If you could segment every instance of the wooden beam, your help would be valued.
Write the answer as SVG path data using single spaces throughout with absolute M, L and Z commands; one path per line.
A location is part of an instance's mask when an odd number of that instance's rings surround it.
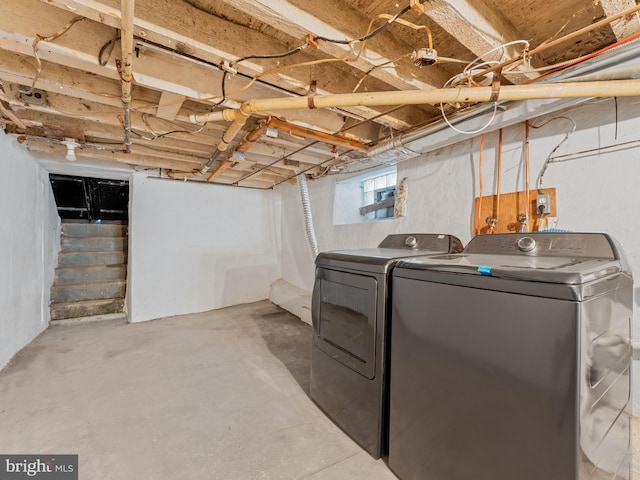
M 618 39 L 622 39 L 636 33 L 640 32 L 640 14 L 637 12 L 630 16 L 616 21 L 611 24 L 611 28 Z M 636 6 L 636 2 L 633 0 L 600 0 L 599 2 L 603 10 L 606 17 L 612 16 Z
M 294 38 L 304 39 L 308 33 L 333 39 L 353 39 L 365 34 L 370 20 L 365 18 L 354 9 L 346 8 L 344 4 L 331 0 L 326 0 L 316 3 L 316 8 L 326 11 L 341 12 L 332 19 L 341 24 L 339 29 L 321 20 L 314 14 L 296 6 L 288 0 L 225 0 L 225 3 L 232 6 Z M 393 68 L 391 64 L 389 68 L 381 68 L 371 71 L 370 75 L 381 80 L 394 88 L 405 90 L 414 88 L 427 89 L 444 84 L 450 75 L 436 68 L 430 69 L 416 70 L 412 76 Z M 382 42 L 370 41 L 376 46 L 368 49 L 366 54 L 349 64 L 362 72 L 368 72 L 377 65 L 383 64 L 412 51 L 413 47 L 402 43 L 388 34 Z M 335 58 L 353 57 L 353 51 L 349 45 L 319 41 L 317 48 L 324 53 Z
M 360 206 L 359 212 L 361 216 L 363 216 L 369 213 L 385 208 L 393 207 L 395 204 L 395 197 L 390 197 L 375 203 L 361 207 Z
M 53 126 L 63 131 L 82 131 L 85 137 L 97 138 L 99 144 L 106 148 L 123 149 L 121 141 L 122 133 L 121 128 L 93 124 L 76 120 L 58 117 L 41 113 L 35 115 L 31 112 L 22 112 L 22 120 L 26 127 L 44 127 Z M 132 146 L 132 153 L 146 156 L 178 161 L 190 164 L 195 168 L 206 162 L 210 155 L 209 151 L 202 149 L 195 150 L 182 147 L 168 146 L 158 141 L 157 142 L 134 140 Z M 87 138 L 86 143 L 95 143 Z
M 182 107 L 183 102 L 186 100 L 186 96 L 175 94 L 170 92 L 164 91 L 161 96 L 157 111 L 157 117 L 171 121 L 175 119 Z
M 222 61 L 232 61 L 255 52 L 255 45 L 260 45 L 261 52 L 283 52 L 292 48 L 254 29 L 233 23 L 201 11 L 185 2 L 176 2 L 172 0 L 137 0 L 134 35 L 217 65 Z M 136 59 L 135 77 L 138 84 L 150 86 L 151 80 L 158 80 L 154 88 L 169 91 L 192 98 L 219 100 L 221 72 L 194 63 L 177 68 L 175 57 L 165 58 L 163 66 L 159 64 L 157 51 L 140 48 L 140 58 Z M 119 9 L 118 0 L 41 0 L 45 5 L 34 10 L 42 10 L 45 19 L 53 5 L 111 27 L 118 28 Z M 307 93 L 309 82 L 308 68 L 299 68 L 280 72 L 263 77 L 270 83 L 299 94 Z M 349 73 L 347 69 L 323 64 L 323 75 L 331 79 L 332 91 L 318 87 L 318 95 L 341 92 L 354 87 L 359 77 Z M 273 67 L 312 61 L 318 59 L 303 52 L 295 56 L 271 61 L 243 61 L 241 70 L 250 75 L 260 74 Z M 415 120 L 406 120 L 408 113 L 406 109 L 380 118 L 378 122 L 400 129 L 409 127 Z M 263 98 L 277 95 L 273 88 L 257 83 L 249 91 L 234 95 L 240 101 L 252 98 Z M 316 115 L 327 115 L 314 112 L 313 117 L 307 112 L 303 118 L 296 118 L 292 112 L 287 112 L 287 121 L 298 122 L 305 118 L 315 118 L 305 125 L 333 132 L 339 128 L 327 127 L 316 119 Z M 178 75 L 185 77 L 185 82 L 205 78 L 206 82 L 199 87 L 181 88 L 176 80 L 163 86 L 162 82 L 164 74 L 169 78 Z M 350 107 L 342 110 L 362 119 L 378 115 L 381 111 L 373 108 Z M 234 76 L 228 76 L 228 91 L 237 90 L 246 84 L 247 80 Z M 157 79 L 158 73 L 150 74 L 149 62 L 163 75 Z M 203 77 L 192 72 L 203 68 L 209 70 Z M 19 0 L 2 0 L 11 3 Z M 30 3 L 38 0 L 24 0 Z
M 177 172 L 169 172 L 168 177 L 175 180 L 182 181 L 186 180 L 206 183 L 206 179 L 199 174 L 193 174 L 195 173 L 175 171 Z M 267 189 L 273 188 L 275 182 L 255 179 L 248 179 L 241 182 L 241 187 L 249 187 Z M 222 175 L 213 183 L 228 185 L 232 185 L 241 177 L 233 174 L 229 171 Z
M 0 99 L 0 112 L 2 112 L 3 116 L 22 128 L 26 128 L 26 125 L 22 121 L 22 120 L 18 118 L 12 110 L 8 102 L 5 101 L 5 99 Z
M 521 35 L 516 30 L 502 15 L 486 3 L 472 0 L 430 0 L 423 4 L 425 14 L 441 27 L 452 35 L 463 45 L 475 55 L 486 60 L 499 60 L 503 51 L 499 50 L 489 55 L 484 54 L 508 42 L 521 39 Z M 522 51 L 523 45 L 508 46 L 504 50 L 505 59 L 517 57 Z M 511 73 L 505 77 L 517 83 L 537 75 L 531 74 L 523 74 Z
M 119 116 L 119 112 L 110 107 L 101 105 L 86 101 L 79 104 L 67 96 L 48 93 L 48 105 L 33 105 L 27 107 L 18 103 L 11 104 L 19 118 L 24 121 L 66 125 L 75 125 L 79 128 L 84 130 L 86 135 L 90 136 L 117 139 L 122 137 L 122 125 Z M 205 133 L 174 133 L 169 136 L 153 139 L 155 135 L 163 135 L 181 126 L 179 125 L 165 125 L 148 120 L 143 122 L 140 115 L 134 114 L 132 121 L 133 130 L 139 134 L 133 136 L 133 143 L 163 145 L 170 149 L 204 152 L 211 152 L 212 146 L 219 137 L 219 133 L 215 131 L 205 131 Z M 147 125 L 153 123 L 153 132 Z M 137 135 L 149 138 L 148 140 Z M 84 110 L 86 106 L 89 110 Z M 184 128 L 194 128 L 189 126 Z
M 178 55 L 170 55 L 154 48 L 139 47 L 134 73 L 136 84 L 133 94 L 136 100 L 138 86 L 188 97 L 210 105 L 219 100 L 222 72 L 210 66 L 192 61 Z M 97 55 L 104 44 L 113 39 L 113 29 L 95 22 L 85 21 L 76 24 L 66 33 L 51 43 L 41 42 L 39 48 L 39 59 L 119 81 L 120 77 L 116 63 L 117 58 L 112 58 L 103 66 L 98 63 Z M 3 0 L 0 4 L 0 49 L 33 57 L 32 43 L 40 32 L 51 30 L 51 25 L 66 24 L 75 15 L 35 0 Z M 303 122 L 323 130 L 334 131 L 344 123 L 344 115 L 327 110 L 318 110 L 314 112 L 289 112 L 285 114 L 290 121 Z M 258 83 L 238 97 L 240 101 L 251 98 L 265 98 L 284 94 L 281 90 Z M 227 83 L 228 92 L 246 85 L 248 80 L 238 77 L 230 77 Z M 367 108 L 360 111 L 361 116 L 378 114 L 377 110 Z M 398 126 L 409 124 L 400 120 L 395 120 Z M 35 63 L 31 73 L 31 79 L 35 74 Z
M 95 150 L 87 148 L 76 148 L 76 156 L 79 158 L 85 158 L 102 160 L 114 163 L 120 163 L 148 168 L 159 168 L 172 169 L 184 171 L 194 171 L 198 169 L 198 165 L 193 163 L 174 160 L 169 160 L 161 158 L 136 154 L 129 154 Z M 34 152 L 45 153 L 60 157 L 64 157 L 67 150 L 65 146 L 39 141 L 29 140 L 27 145 L 29 150 Z
M 340 135 L 329 135 L 322 132 L 318 132 L 291 124 L 272 117 L 268 122 L 268 126 L 280 130 L 278 131 L 286 132 L 293 136 L 300 136 L 309 139 L 315 140 L 329 145 L 346 147 L 347 148 L 365 151 L 368 147 L 362 143 L 356 140 Z

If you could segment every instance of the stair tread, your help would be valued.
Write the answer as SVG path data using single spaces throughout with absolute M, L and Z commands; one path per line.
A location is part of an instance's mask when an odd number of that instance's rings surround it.
M 101 284 L 106 285 L 110 285 L 115 284 L 122 285 L 126 284 L 126 280 L 108 280 L 88 281 L 84 281 L 76 283 L 72 283 L 57 285 L 54 283 L 51 288 L 56 289 L 85 285 L 93 285 L 93 286 Z
M 51 303 L 51 306 L 62 307 L 74 305 L 84 305 L 82 306 L 91 305 L 104 305 L 121 301 L 125 298 L 123 297 L 114 297 L 106 299 L 99 299 L 83 300 L 64 302 L 55 303 Z
M 94 269 L 98 268 L 103 269 L 113 269 L 126 268 L 127 264 L 125 263 L 121 263 L 119 264 L 95 265 L 64 265 L 56 267 L 56 271 L 64 269 Z
M 55 325 L 68 325 L 106 321 L 122 320 L 127 321 L 127 314 L 123 312 L 119 312 L 117 313 L 101 314 L 81 317 L 77 317 L 64 319 L 52 319 L 51 323 Z
M 127 253 L 126 249 L 101 250 L 75 250 L 64 249 L 64 248 L 60 250 L 59 255 L 65 254 L 88 253 L 99 253 L 97 254 L 106 253 Z
M 50 309 L 52 321 L 63 319 L 77 318 L 123 312 L 125 302 L 125 298 L 112 298 L 108 299 L 90 300 L 64 302 L 55 304 L 51 304 Z
M 124 250 L 87 250 L 75 251 L 77 250 L 71 251 L 62 251 L 58 254 L 60 255 L 64 255 L 82 253 L 102 253 L 111 254 L 115 252 L 126 252 L 126 250 L 122 249 Z
M 110 240 L 117 239 L 128 239 L 128 236 L 123 236 L 125 235 L 119 236 L 81 236 L 65 234 L 63 231 L 60 235 L 64 238 L 69 239 L 80 239 L 84 240 L 89 239 L 112 239 Z

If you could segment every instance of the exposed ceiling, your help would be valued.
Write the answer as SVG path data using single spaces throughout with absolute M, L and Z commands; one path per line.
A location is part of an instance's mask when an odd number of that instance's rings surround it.
M 33 151 L 57 155 L 62 161 L 70 148 L 78 158 L 105 167 L 125 164 L 138 169 L 153 169 L 168 177 L 267 188 L 294 179 L 301 171 L 318 176 L 367 157 L 367 148 L 391 136 L 439 121 L 441 108 L 432 105 L 354 106 L 326 109 L 267 110 L 251 116 L 236 135 L 223 138 L 230 122 L 218 120 L 199 125 L 190 121 L 190 115 L 237 108 L 247 100 L 363 92 L 437 89 L 470 81 L 463 71 L 476 73 L 510 59 L 521 59 L 502 69 L 502 83 L 529 83 L 548 71 L 591 54 L 640 32 L 636 0 L 527 0 L 426 0 L 412 7 L 408 0 L 136 0 L 130 30 L 125 7 L 121 18 L 121 0 L 2 0 L 0 7 L 0 99 L 4 129 Z M 555 44 L 555 40 L 600 22 L 600 26 Z M 631 9 L 635 11 L 612 22 L 602 21 Z M 130 105 L 127 96 L 127 74 L 132 73 Z M 484 72 L 475 82 L 491 81 L 491 74 Z M 374 32 L 370 40 L 350 42 Z M 132 6 L 135 0 L 124 0 L 122 4 Z M 460 105 L 446 105 L 449 111 Z

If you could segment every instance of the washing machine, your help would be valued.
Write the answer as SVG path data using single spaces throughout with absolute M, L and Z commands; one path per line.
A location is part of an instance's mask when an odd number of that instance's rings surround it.
M 390 275 L 398 259 L 421 255 L 462 252 L 462 244 L 456 237 L 449 235 L 425 234 L 395 234 L 387 236 L 377 248 L 326 252 L 320 253 L 316 260 L 316 276 L 312 299 L 312 313 L 313 333 L 310 380 L 310 397 L 332 420 L 375 458 L 379 458 L 386 450 L 388 416 L 387 403 L 388 325 L 389 313 Z
M 632 316 L 632 276 L 620 250 L 608 235 L 595 233 L 525 233 L 476 236 L 461 254 L 410 259 L 400 262 L 393 271 L 390 395 L 389 467 L 403 480 L 563 480 L 628 479 L 630 466 L 630 327 Z

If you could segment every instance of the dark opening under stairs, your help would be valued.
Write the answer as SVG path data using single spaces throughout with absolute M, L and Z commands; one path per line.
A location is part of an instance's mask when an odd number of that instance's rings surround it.
M 63 222 L 61 228 L 61 247 L 54 281 L 51 291 L 51 300 L 50 309 L 52 322 L 70 319 L 89 319 L 123 312 L 126 283 L 127 249 L 127 225 L 119 224 L 81 223 Z

